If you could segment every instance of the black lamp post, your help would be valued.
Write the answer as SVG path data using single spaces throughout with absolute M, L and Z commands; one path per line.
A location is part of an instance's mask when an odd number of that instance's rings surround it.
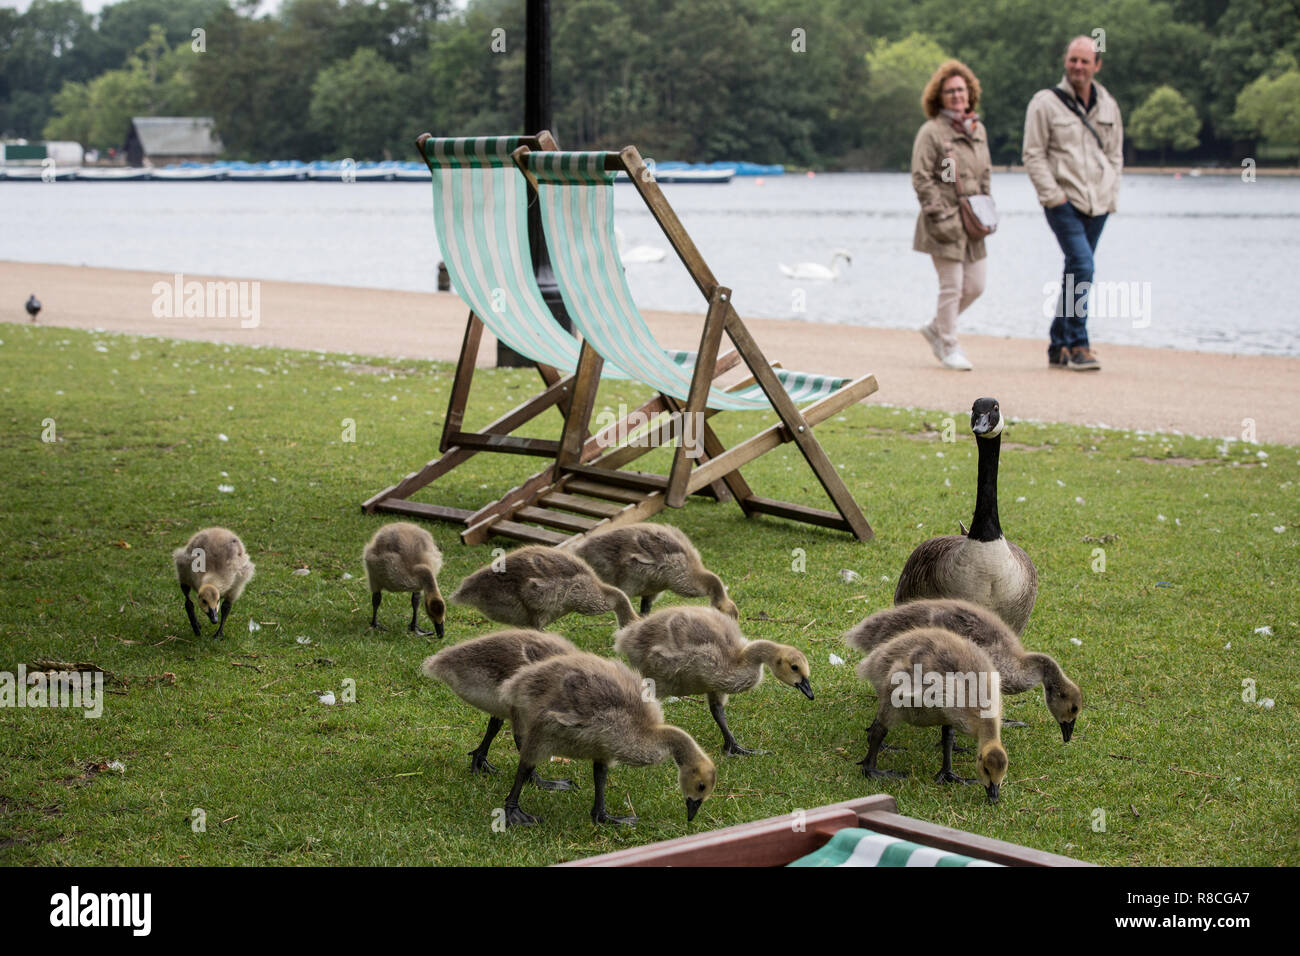
M 526 45 L 524 130 L 529 136 L 552 127 L 550 37 L 549 0 L 527 0 L 526 15 Z M 557 287 L 547 252 L 539 211 L 535 203 L 529 207 L 528 218 L 529 240 L 534 271 L 543 298 L 560 324 L 572 332 L 572 325 Z M 497 353 L 497 367 L 527 366 L 533 363 L 499 342 Z

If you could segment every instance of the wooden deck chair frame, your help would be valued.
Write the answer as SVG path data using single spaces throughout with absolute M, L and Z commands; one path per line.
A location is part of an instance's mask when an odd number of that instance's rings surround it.
M 385 512 L 460 523 L 471 527 L 499 516 L 507 508 L 499 501 L 475 510 L 411 501 L 410 496 L 480 453 L 489 452 L 557 458 L 561 441 L 517 436 L 510 433 L 554 406 L 559 408 L 566 421 L 562 433 L 580 436 L 581 446 L 576 455 L 581 463 L 593 459 L 609 443 L 609 433 L 617 434 L 617 424 L 597 435 L 588 434 L 591 403 L 575 407 L 572 402 L 577 371 L 567 374 L 541 361 L 534 362 L 543 382 L 543 390 L 475 433 L 462 430 L 484 324 L 471 308 L 467 321 L 438 449 L 441 455 L 365 501 L 361 506 L 364 513 Z M 533 137 L 517 137 L 521 144 L 541 150 L 558 150 L 558 144 L 547 130 Z M 589 348 L 579 351 L 579 367 L 585 356 L 590 372 L 598 383 L 602 361 Z M 731 494 L 720 479 L 697 492 L 706 496 L 727 498 Z M 666 404 L 662 397 L 648 401 L 633 413 L 649 416 L 663 410 Z M 425 151 L 425 144 L 433 135 L 425 132 L 415 141 L 418 151 L 433 175 L 437 174 Z M 582 530 L 594 522 L 560 519 L 568 530 Z M 716 369 L 719 376 L 740 360 L 733 354 Z
M 629 507 L 601 524 L 621 524 L 641 519 L 665 506 L 681 507 L 686 497 L 721 479 L 747 516 L 767 514 L 847 531 L 860 540 L 869 540 L 874 532 L 812 431 L 815 425 L 878 390 L 874 375 L 864 375 L 799 411 L 777 377 L 776 366 L 769 363 L 732 305 L 730 289 L 719 284 L 660 189 L 638 151 L 630 146 L 618 153 L 604 153 L 604 171 L 627 174 L 709 305 L 686 401 L 674 400 L 683 416 L 713 414 L 707 406 L 711 384 L 719 373 L 716 367 L 722 335 L 725 331 L 780 421 L 730 449 L 724 448 L 709 427 L 703 437 L 707 457 L 694 467 L 685 442 L 678 442 L 668 477 L 631 472 L 611 472 L 625 462 L 615 451 L 586 464 L 579 459 L 580 437 L 573 419 L 567 424 L 557 464 L 558 472 L 585 481 L 620 483 L 643 492 L 639 500 L 629 498 Z M 753 493 L 738 469 L 787 441 L 794 441 L 836 508 L 831 511 L 760 497 Z M 575 401 L 588 402 L 597 381 L 579 370 L 575 384 Z M 528 164 L 533 148 L 525 143 L 515 151 L 516 162 L 536 189 L 537 180 Z
M 800 829 L 793 826 L 790 814 L 564 863 L 564 867 L 729 866 L 769 867 L 784 866 L 822 848 L 837 831 L 847 827 L 863 828 L 937 849 L 1007 866 L 1089 867 L 1093 864 L 900 815 L 892 795 L 878 794 L 804 811 Z

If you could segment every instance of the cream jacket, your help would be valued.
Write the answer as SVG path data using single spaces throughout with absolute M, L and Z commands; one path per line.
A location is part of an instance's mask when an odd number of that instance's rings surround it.
M 972 262 L 986 256 L 984 239 L 972 239 L 965 233 L 959 213 L 957 191 L 950 164 L 944 164 L 950 150 L 964 195 L 990 194 L 991 162 L 984 125 L 979 122 L 972 136 L 958 130 L 941 114 L 922 125 L 914 141 L 911 170 L 912 182 L 921 206 L 914 232 L 914 250 L 949 259 Z
M 1102 140 L 1103 149 L 1080 120 L 1051 90 L 1041 90 L 1030 100 L 1025 121 L 1022 160 L 1042 205 L 1050 208 L 1068 200 L 1082 214 L 1093 216 L 1116 211 L 1118 193 L 1123 164 L 1123 132 L 1121 112 L 1114 98 L 1095 80 L 1096 103 L 1085 115 Z M 1064 77 L 1057 86 L 1073 96 L 1073 89 Z

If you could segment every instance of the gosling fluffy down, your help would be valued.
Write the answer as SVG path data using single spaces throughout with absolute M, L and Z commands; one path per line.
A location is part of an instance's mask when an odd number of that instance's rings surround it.
M 699 553 L 684 532 L 674 526 L 646 523 L 635 523 L 598 532 L 579 541 L 572 551 L 587 562 L 602 580 L 617 587 L 632 598 L 641 598 L 640 614 L 648 614 L 655 598 L 664 590 L 688 597 L 708 596 L 712 607 L 736 619 L 739 615 L 720 578 L 705 567 Z
M 937 627 L 955 633 L 986 651 L 1000 675 L 1002 694 L 1017 695 L 1042 684 L 1048 709 L 1060 726 L 1064 741 L 1068 743 L 1084 701 L 1079 687 L 1067 677 L 1057 662 L 1047 654 L 1027 651 L 1014 631 L 994 612 L 967 601 L 951 599 L 930 599 L 916 601 L 875 612 L 841 637 L 844 642 L 864 654 L 869 654 L 888 640 L 916 628 Z
M 446 607 L 438 586 L 437 577 L 443 562 L 442 556 L 431 534 L 423 528 L 408 522 L 393 522 L 380 528 L 364 548 L 363 557 L 372 598 L 372 613 L 371 628 L 383 629 L 376 619 L 384 590 L 411 594 L 412 617 L 408 629 L 422 635 L 431 633 L 418 627 L 418 615 L 422 594 L 425 609 L 440 640 L 445 634 L 444 626 Z
M 954 727 L 978 740 L 977 775 L 991 802 L 996 802 L 1009 764 L 1000 737 L 1002 706 L 997 672 L 989 655 L 980 647 L 951 632 L 938 628 L 922 628 L 897 636 L 877 647 L 856 669 L 859 677 L 872 683 L 878 698 L 878 711 L 869 731 L 869 751 L 860 764 L 866 777 L 907 776 L 877 769 L 875 761 L 888 730 L 901 723 L 942 727 L 943 765 L 935 780 L 939 782 L 973 782 L 954 775 L 951 765 Z
M 724 712 L 729 695 L 749 690 L 761 681 L 764 664 L 783 683 L 797 688 L 813 700 L 809 665 L 804 653 L 795 647 L 764 640 L 748 641 L 742 634 L 736 621 L 713 608 L 684 606 L 664 609 L 623 628 L 615 634 L 614 649 L 623 654 L 637 671 L 653 681 L 656 696 L 707 694 L 711 713 L 724 736 L 724 753 L 742 755 L 756 753 L 739 745 L 729 729 Z
M 510 714 L 510 707 L 502 693 L 503 684 L 523 667 L 561 654 L 578 653 L 579 649 L 560 635 L 532 630 L 507 630 L 475 638 L 444 649 L 426 659 L 420 669 L 425 676 L 443 682 L 463 701 L 489 715 L 487 732 L 479 746 L 471 753 L 471 771 L 475 773 L 497 773 L 496 769 L 487 760 L 488 748 Z
M 653 765 L 671 757 L 679 767 L 678 782 L 686 803 L 689 822 L 716 785 L 716 766 L 686 731 L 666 723 L 659 703 L 644 699 L 640 678 L 624 664 L 586 653 L 560 655 L 523 668 L 505 683 L 501 693 L 511 704 L 511 720 L 523 736 L 519 766 L 513 787 L 504 805 L 509 825 L 529 825 L 538 821 L 519 807 L 518 799 L 523 785 L 537 765 L 554 755 L 592 761 L 596 795 L 590 815 L 595 823 L 635 823 L 635 817 L 618 818 L 606 814 L 604 795 L 608 767 L 619 763 L 634 766 Z
M 601 581 L 587 563 L 574 555 L 544 546 L 526 546 L 510 552 L 466 577 L 451 598 L 454 603 L 473 606 L 490 619 L 518 627 L 541 629 L 572 611 L 592 616 L 614 611 L 621 626 L 636 620 L 637 616 L 625 594 L 617 588 Z
M 241 596 L 255 569 L 241 540 L 231 531 L 222 527 L 210 527 L 195 533 L 184 547 L 173 551 L 174 563 L 185 603 L 186 612 L 195 637 L 201 633 L 190 595 L 191 588 L 198 591 L 199 604 L 211 622 L 219 624 L 213 638 L 224 637 L 224 625 L 232 604 Z

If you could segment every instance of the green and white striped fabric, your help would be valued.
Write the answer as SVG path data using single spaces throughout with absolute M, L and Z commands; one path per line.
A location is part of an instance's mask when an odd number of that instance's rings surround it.
M 824 847 L 789 864 L 793 867 L 981 867 L 1002 865 L 940 850 L 861 828 L 846 828 L 837 832 Z
M 533 274 L 527 231 L 527 183 L 512 162 L 511 153 L 522 141 L 517 137 L 484 137 L 480 138 L 429 138 L 423 147 L 432 170 L 433 200 L 437 237 L 453 288 L 496 336 L 521 355 L 570 373 L 576 369 L 581 342 L 558 325 L 545 302 Z M 607 357 L 601 375 L 613 378 L 631 378 Z
M 543 224 L 559 288 L 573 323 L 606 361 L 634 371 L 636 378 L 662 392 L 683 400 L 688 397 L 693 368 L 677 363 L 657 343 L 635 305 L 625 279 L 614 230 L 613 172 L 605 172 L 606 152 L 531 152 L 527 157 L 530 171 L 537 177 Z M 850 380 L 775 368 L 776 376 L 795 403 L 812 401 L 831 394 Z M 734 410 L 768 408 L 771 404 L 758 384 L 730 393 L 711 387 L 706 403 L 710 408 Z

